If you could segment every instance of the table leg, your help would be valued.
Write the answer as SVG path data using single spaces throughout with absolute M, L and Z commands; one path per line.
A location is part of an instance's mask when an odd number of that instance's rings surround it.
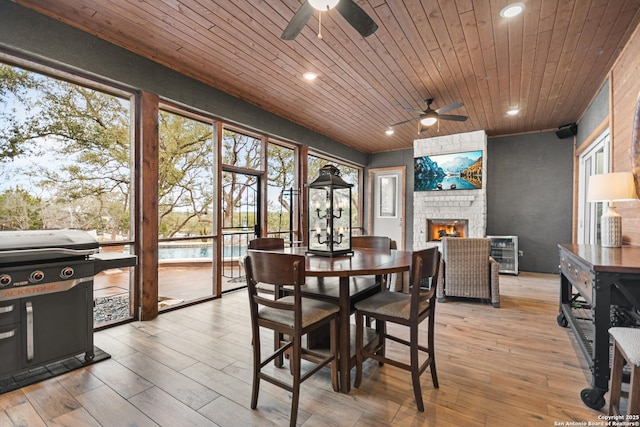
M 339 303 L 340 311 L 339 334 L 339 370 L 340 392 L 345 393 L 349 393 L 350 389 L 350 360 L 351 356 L 350 349 L 350 307 L 349 284 L 349 276 L 340 276 L 339 289 Z

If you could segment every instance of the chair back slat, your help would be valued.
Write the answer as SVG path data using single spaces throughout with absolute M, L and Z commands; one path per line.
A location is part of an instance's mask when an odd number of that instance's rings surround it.
M 256 282 L 280 286 L 286 285 L 293 286 L 300 286 L 304 284 L 306 271 L 305 268 L 305 257 L 302 255 L 268 252 L 250 251 L 246 257 L 250 259 L 249 268 L 252 271 L 247 275 L 248 281 L 250 276 Z M 247 262 L 245 257 L 245 264 Z
M 258 238 L 250 240 L 248 245 L 248 249 L 263 250 L 273 250 L 284 249 L 285 245 L 283 238 Z
M 250 251 L 245 258 L 245 273 L 247 281 L 247 287 L 252 300 L 259 304 L 275 308 L 291 309 L 292 305 L 277 300 L 267 299 L 258 295 L 256 284 L 260 283 L 263 286 L 272 286 L 276 294 L 281 286 L 289 286 L 293 288 L 293 294 L 296 299 L 300 298 L 300 286 L 304 285 L 306 272 L 304 256 L 271 252 Z
M 412 303 L 417 305 L 429 300 L 435 300 L 435 295 L 440 262 L 440 253 L 437 247 L 433 247 L 425 250 L 415 251 L 412 255 L 411 283 L 412 287 Z
M 384 236 L 354 236 L 351 241 L 352 247 L 362 249 L 374 249 L 391 250 L 391 238 Z

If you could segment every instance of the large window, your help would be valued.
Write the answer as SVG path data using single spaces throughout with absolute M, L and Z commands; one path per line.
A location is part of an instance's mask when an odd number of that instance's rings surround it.
M 74 228 L 85 230 L 96 236 L 103 251 L 133 253 L 135 243 L 141 258 L 155 245 L 150 241 L 136 242 L 135 201 L 146 204 L 142 208 L 146 214 L 153 200 L 135 197 L 135 171 L 142 171 L 146 179 L 156 168 L 134 167 L 134 152 L 140 154 L 142 162 L 149 153 L 141 144 L 138 151 L 132 137 L 141 126 L 134 126 L 133 119 L 148 120 L 145 114 L 134 115 L 135 95 L 122 89 L 29 62 L 1 56 L 7 63 L 0 62 L 0 230 Z M 301 244 L 300 203 L 304 189 L 298 168 L 301 163 L 299 146 L 289 142 L 273 141 L 266 135 L 241 129 L 163 101 L 159 104 L 158 125 L 158 303 L 160 309 L 216 296 L 219 285 L 223 291 L 244 286 L 243 256 L 249 239 L 259 236 L 281 236 L 292 244 Z M 104 326 L 134 317 L 134 298 L 144 311 L 152 301 L 134 297 L 133 268 L 98 274 L 94 281 L 95 326 Z M 356 231 L 361 225 L 361 169 L 341 161 L 312 154 L 308 159 L 309 181 L 314 180 L 319 170 L 326 162 L 337 165 L 346 181 L 353 184 L 353 224 Z M 138 271 L 144 286 L 155 286 L 155 264 L 138 263 Z
M 131 103 L 124 93 L 117 95 L 0 62 L 0 229 L 11 230 L 77 228 L 94 234 L 105 251 L 129 251 L 132 236 L 131 209 L 132 192 L 131 177 L 131 149 L 130 132 Z M 129 296 L 130 290 L 130 275 L 125 271 L 120 275 L 97 275 L 94 282 L 96 325 L 114 320 L 114 312 L 118 311 L 117 318 L 130 316 Z
M 223 128 L 222 143 L 222 185 L 221 204 L 222 232 L 222 286 L 225 291 L 236 289 L 245 285 L 242 262 L 249 241 L 261 235 L 262 214 L 261 203 L 262 198 L 263 164 L 264 143 L 263 138 L 230 128 Z
M 288 242 L 296 243 L 299 239 L 299 226 L 298 222 L 299 216 L 300 190 L 296 178 L 296 148 L 276 143 L 268 143 L 267 165 L 268 181 L 267 202 L 268 207 L 267 218 L 267 235 L 275 237 L 282 237 Z
M 579 201 L 578 224 L 578 243 L 589 244 L 600 244 L 600 220 L 603 210 L 604 202 L 599 202 L 595 203 L 587 201 L 589 177 L 592 175 L 605 173 L 609 171 L 609 131 L 607 130 L 590 146 L 580 155 L 579 166 Z
M 158 192 L 159 243 L 158 248 L 158 278 L 159 310 L 212 296 L 215 292 L 215 283 L 213 271 L 215 225 L 213 221 L 212 209 L 214 194 L 213 170 L 217 167 L 214 163 L 213 124 L 172 112 L 161 110 L 158 117 L 159 161 Z

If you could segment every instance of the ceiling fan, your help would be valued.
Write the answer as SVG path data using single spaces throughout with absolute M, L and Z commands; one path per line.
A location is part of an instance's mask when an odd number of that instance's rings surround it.
M 298 9 L 280 37 L 285 40 L 293 40 L 301 31 L 315 11 L 313 10 L 327 11 L 335 7 L 342 16 L 346 19 L 348 23 L 364 37 L 371 35 L 377 30 L 378 26 L 369 15 L 352 0 L 306 0 Z M 318 38 L 322 38 L 320 29 L 318 33 Z M 320 13 L 320 27 L 322 13 Z
M 461 115 L 442 114 L 464 106 L 464 103 L 459 101 L 440 108 L 436 110 L 434 110 L 430 107 L 434 100 L 430 98 L 425 100 L 427 107 L 424 111 L 421 111 L 413 109 L 406 109 L 407 111 L 420 115 L 418 117 L 403 121 L 390 125 L 390 127 L 394 127 L 406 123 L 419 120 L 419 134 L 421 130 L 421 125 L 423 126 L 430 127 L 440 120 L 462 121 L 466 121 L 469 117 Z

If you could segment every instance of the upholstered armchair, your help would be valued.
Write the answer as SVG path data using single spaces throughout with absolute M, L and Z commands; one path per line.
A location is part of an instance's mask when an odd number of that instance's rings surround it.
M 437 296 L 440 301 L 444 301 L 446 297 L 463 297 L 490 300 L 493 306 L 497 308 L 500 306 L 499 281 L 499 264 L 490 255 L 490 238 L 442 238 L 443 245 L 441 265 L 439 271 L 439 285 L 437 289 Z

